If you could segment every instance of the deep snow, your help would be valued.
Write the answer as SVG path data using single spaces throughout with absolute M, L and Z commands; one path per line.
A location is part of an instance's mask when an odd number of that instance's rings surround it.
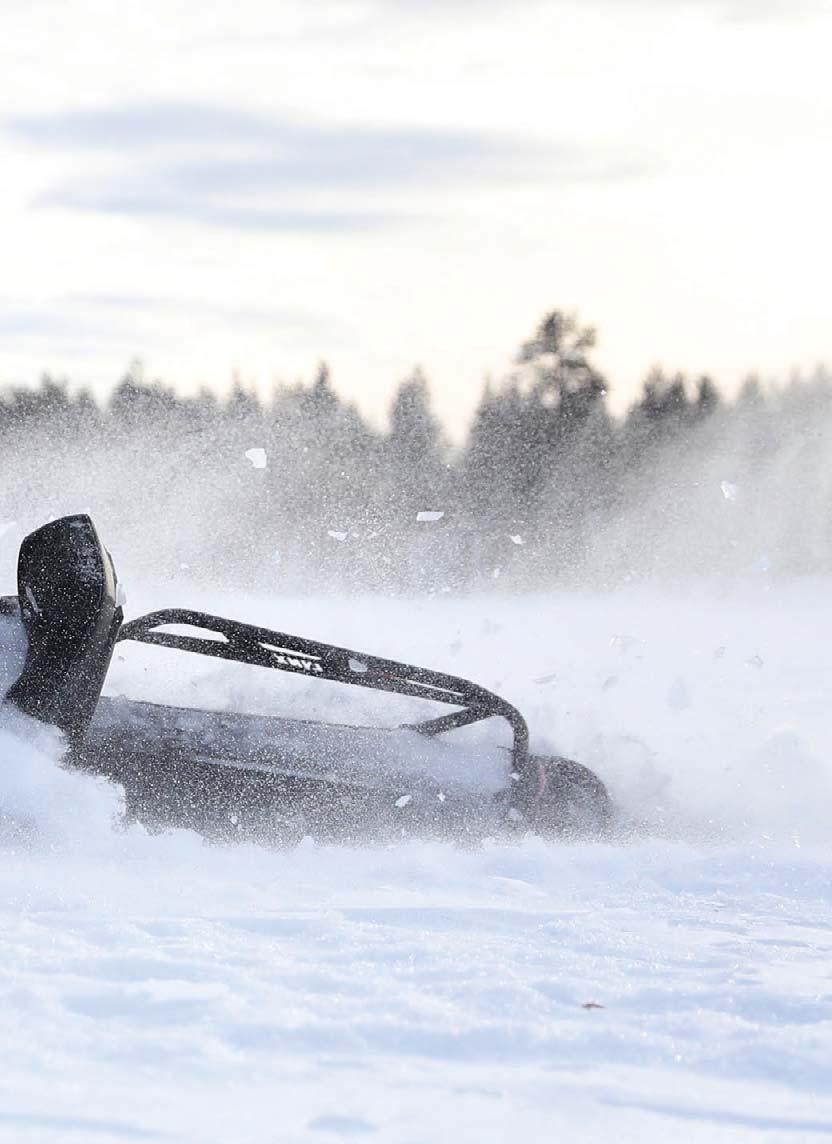
M 832 846 L 829 839 L 832 657 L 828 584 L 772 587 L 761 581 L 730 597 L 646 593 L 420 601 L 222 600 L 170 586 L 132 598 L 130 612 L 183 602 L 463 674 L 499 690 L 528 713 L 534 745 L 555 747 L 593 766 L 608 783 L 630 827 L 616 843 L 551 846 L 535 840 L 470 849 L 423 843 L 332 849 L 306 842 L 291 852 L 209 847 L 187 833 L 158 836 L 117 829 L 118 793 L 104 783 L 58 769 L 55 737 L 7 721 L 0 733 L 0 799 L 5 810 L 35 820 L 34 836 L 8 831 L 0 868 L 2 1000 L 0 1007 L 0 1140 L 352 1141 L 607 1140 L 792 1140 L 832 1138 Z M 167 666 L 120 647 L 109 689 L 265 710 L 279 698 L 286 710 L 377 713 L 377 697 L 337 700 L 280 677 L 181 660 Z

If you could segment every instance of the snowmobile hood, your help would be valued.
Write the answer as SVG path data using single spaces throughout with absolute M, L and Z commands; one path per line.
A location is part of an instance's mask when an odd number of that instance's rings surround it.
M 116 601 L 117 581 L 114 567 L 88 515 L 74 515 L 50 522 L 23 539 L 18 562 L 18 607 L 27 643 L 24 668 L 7 692 L 7 698 L 26 714 L 60 728 L 72 742 L 83 737 L 97 704 L 122 620 L 122 612 Z

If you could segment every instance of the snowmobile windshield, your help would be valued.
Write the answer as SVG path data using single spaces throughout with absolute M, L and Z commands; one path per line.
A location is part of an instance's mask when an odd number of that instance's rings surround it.
M 20 676 L 24 669 L 28 647 L 28 641 L 23 623 L 21 619 L 16 597 L 0 597 L 0 701 L 4 698 L 10 688 Z
M 26 537 L 20 549 L 18 565 L 18 607 L 28 643 L 23 672 L 9 689 L 8 696 L 24 713 L 53 724 L 73 738 L 82 735 L 96 707 L 121 620 L 121 612 L 116 603 L 116 579 L 112 561 L 102 545 L 90 518 L 81 515 L 53 521 Z

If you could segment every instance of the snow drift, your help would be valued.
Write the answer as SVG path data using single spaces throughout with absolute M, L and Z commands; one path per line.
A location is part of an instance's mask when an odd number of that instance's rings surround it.
M 654 1141 L 814 1140 L 832 1134 L 832 1004 L 829 991 L 832 917 L 832 848 L 829 841 L 832 649 L 820 635 L 831 621 L 828 584 L 762 584 L 738 594 L 649 590 L 454 600 L 223 599 L 180 586 L 131 591 L 135 610 L 186 603 L 477 677 L 528 713 L 534 746 L 565 751 L 599 771 L 630 825 L 617 844 L 549 846 L 535 840 L 469 849 L 429 843 L 328 849 L 303 842 L 292 851 L 211 847 L 189 834 L 150 835 L 119 823 L 119 791 L 61 766 L 61 742 L 6 710 L 0 716 L 0 803 L 16 826 L 0 839 L 0 935 L 4 970 L 0 1028 L 0 1140 L 174 1140 L 307 1142 L 375 1138 L 396 1142 L 507 1138 Z M 298 711 L 317 701 L 269 674 L 235 673 L 195 660 L 164 666 L 119 648 L 108 690 L 221 707 Z M 345 692 L 328 715 L 380 716 Z M 2 667 L 9 680 L 20 667 L 21 646 Z

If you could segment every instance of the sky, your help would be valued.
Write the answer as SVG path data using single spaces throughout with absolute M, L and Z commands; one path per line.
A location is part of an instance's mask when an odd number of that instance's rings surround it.
M 339 391 L 381 422 L 395 384 L 420 364 L 429 378 L 436 407 L 453 436 L 462 433 L 488 375 L 497 380 L 510 373 L 517 348 L 548 309 L 566 309 L 599 329 L 597 362 L 609 377 L 614 409 L 631 402 L 651 365 L 712 375 L 730 392 L 751 370 L 773 378 L 832 359 L 832 153 L 828 139 L 832 113 L 832 0 L 234 0 L 152 0 L 117 6 L 97 0 L 5 0 L 0 7 L 0 383 L 34 384 L 45 370 L 104 395 L 138 356 L 149 374 L 194 393 L 202 384 L 227 393 L 234 374 L 266 395 L 277 381 L 310 380 L 325 358 Z

